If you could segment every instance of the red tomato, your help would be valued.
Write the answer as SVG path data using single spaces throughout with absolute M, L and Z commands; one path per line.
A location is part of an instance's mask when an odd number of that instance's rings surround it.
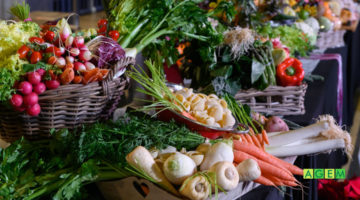
M 100 19 L 97 24 L 99 28 L 100 28 L 105 26 L 106 28 L 108 21 L 105 19 Z
M 44 36 L 44 39 L 48 42 L 53 42 L 55 37 L 55 33 L 52 31 L 47 31 Z
M 19 54 L 19 58 L 22 59 L 26 58 L 27 55 L 30 50 L 30 48 L 25 45 L 24 45 L 20 47 L 17 52 Z
M 31 43 L 35 43 L 42 44 L 45 42 L 42 38 L 38 37 L 30 37 L 29 40 Z
M 54 65 L 56 63 L 57 59 L 55 56 L 51 56 L 48 60 L 47 63 L 51 65 Z
M 109 36 L 114 40 L 117 41 L 119 37 L 119 32 L 117 30 L 113 30 L 109 32 Z
M 48 47 L 45 52 L 47 53 L 51 53 L 58 57 L 62 55 L 62 52 L 61 51 L 58 47 L 54 46 L 50 46 L 52 47 Z
M 35 64 L 41 60 L 42 58 L 42 56 L 40 52 L 36 51 L 34 51 L 31 56 L 30 61 L 31 64 Z

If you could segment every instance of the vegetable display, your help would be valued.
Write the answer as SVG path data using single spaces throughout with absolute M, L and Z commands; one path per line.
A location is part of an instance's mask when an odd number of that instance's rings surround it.
M 162 122 L 145 117 L 138 117 L 131 115 L 119 119 L 117 122 L 97 123 L 93 125 L 80 128 L 75 132 L 71 132 L 65 129 L 53 133 L 52 137 L 46 140 L 36 141 L 29 141 L 22 139 L 17 141 L 4 150 L 0 150 L 0 195 L 6 199 L 14 199 L 18 198 L 35 199 L 49 195 L 53 198 L 66 199 L 71 199 L 83 196 L 80 189 L 82 186 L 92 182 L 104 180 L 110 180 L 140 174 L 135 172 L 134 169 L 129 167 L 126 161 L 126 155 L 139 146 L 143 146 L 149 149 L 151 148 L 162 149 L 169 145 L 174 146 L 179 150 L 183 147 L 187 149 L 193 149 L 198 145 L 204 142 L 204 137 L 191 132 L 183 126 L 178 126 L 172 122 L 168 123 Z M 148 165 L 148 163 L 140 163 Z

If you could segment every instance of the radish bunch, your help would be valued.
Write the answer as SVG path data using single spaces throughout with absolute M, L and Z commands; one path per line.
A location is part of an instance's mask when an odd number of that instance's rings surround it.
M 38 102 L 38 95 L 44 93 L 48 89 L 56 89 L 60 85 L 59 81 L 55 80 L 50 80 L 44 81 L 43 77 L 45 74 L 45 69 L 39 69 L 35 71 L 27 73 L 23 81 L 16 85 L 15 86 L 17 90 L 17 94 L 14 94 L 10 100 L 11 105 L 13 106 L 15 110 L 21 112 L 26 111 L 27 114 L 31 116 L 36 116 L 40 114 L 41 108 Z

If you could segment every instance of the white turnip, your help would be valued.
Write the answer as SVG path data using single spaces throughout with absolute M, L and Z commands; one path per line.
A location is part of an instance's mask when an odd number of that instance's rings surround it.
M 178 191 L 174 188 L 172 184 L 168 181 L 163 173 L 159 167 L 156 163 L 150 152 L 145 148 L 141 146 L 138 146 L 130 153 L 126 156 L 126 161 L 132 166 L 153 179 L 158 184 L 168 191 L 176 195 L 178 195 Z
M 212 145 L 208 152 L 205 155 L 205 156 L 204 160 L 200 166 L 201 171 L 207 170 L 210 169 L 211 166 L 218 162 L 225 161 L 231 162 L 232 163 L 234 159 L 234 157 L 232 145 L 232 141 L 228 140 L 226 141 L 217 142 L 216 144 Z M 230 144 L 228 144 L 224 142 L 228 142 Z
M 238 165 L 236 167 L 237 171 L 239 175 L 239 181 L 243 182 L 246 181 L 252 181 L 260 177 L 261 175 L 261 171 L 258 164 L 255 160 L 251 159 L 247 159 L 243 161 Z
M 166 177 L 170 182 L 176 185 L 181 185 L 184 180 L 192 175 L 196 172 L 196 165 L 194 161 L 188 156 L 181 153 L 177 153 L 167 158 L 163 166 L 163 170 Z
M 200 174 L 199 175 L 195 175 L 185 180 L 179 190 L 180 194 L 190 199 L 191 200 L 201 200 L 205 199 L 209 196 L 211 188 L 211 186 L 207 178 Z
M 216 183 L 223 189 L 228 191 L 233 189 L 236 188 L 239 182 L 239 175 L 236 168 L 235 167 L 232 162 L 222 161 L 223 162 L 218 162 L 211 166 L 209 170 L 211 172 L 215 172 L 216 176 Z

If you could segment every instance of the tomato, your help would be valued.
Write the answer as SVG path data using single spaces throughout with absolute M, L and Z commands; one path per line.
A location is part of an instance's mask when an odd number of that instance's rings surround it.
M 44 39 L 48 42 L 53 42 L 55 37 L 55 33 L 52 31 L 47 31 L 44 36 Z
M 31 56 L 30 61 L 31 64 L 35 64 L 41 60 L 42 58 L 42 56 L 40 52 L 36 51 L 34 51 Z
M 19 58 L 22 59 L 26 58 L 27 55 L 30 50 L 30 48 L 25 45 L 24 45 L 20 47 L 17 52 L 19 54 Z
M 45 42 L 42 38 L 38 37 L 30 37 L 29 40 L 31 43 L 43 44 Z
M 117 41 L 119 37 L 119 32 L 117 30 L 113 30 L 109 32 L 109 36 L 114 40 Z
M 97 24 L 99 28 L 104 27 L 106 27 L 108 22 L 106 19 L 100 19 Z
M 55 56 L 51 56 L 47 61 L 48 64 L 53 65 L 56 63 L 57 59 Z
M 48 47 L 45 52 L 47 53 L 51 53 L 58 57 L 62 55 L 62 53 L 61 49 L 55 46 L 50 46 L 52 47 Z

